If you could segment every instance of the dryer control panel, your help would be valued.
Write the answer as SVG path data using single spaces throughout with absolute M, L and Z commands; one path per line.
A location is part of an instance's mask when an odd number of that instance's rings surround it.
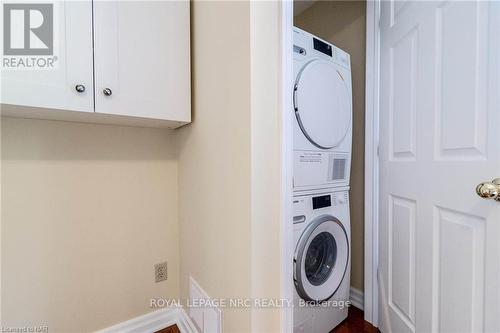
M 331 57 L 332 57 L 332 46 L 327 43 L 322 41 L 318 39 L 313 37 L 313 45 L 314 49 L 327 55 Z
M 332 60 L 347 69 L 350 69 L 350 55 L 346 52 L 332 44 L 294 26 L 294 47 L 293 45 L 294 56 L 300 58 L 304 58 L 310 55 L 315 55 L 323 58 Z

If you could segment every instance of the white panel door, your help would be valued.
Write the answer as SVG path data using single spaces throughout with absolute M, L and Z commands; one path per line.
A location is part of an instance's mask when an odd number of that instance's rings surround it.
M 56 69 L 38 70 L 1 70 L 1 103 L 55 109 L 62 109 L 72 111 L 82 111 L 93 112 L 93 71 L 92 38 L 92 1 L 57 1 L 53 2 L 54 18 L 54 54 L 58 59 L 54 62 Z M 80 85 L 79 92 L 75 86 Z
M 94 1 L 95 70 L 96 112 L 102 113 L 171 120 L 185 122 L 190 121 L 190 56 L 189 1 Z
M 500 2 L 474 1 L 381 1 L 380 171 L 380 261 L 379 271 L 381 295 L 380 326 L 382 332 L 500 332 L 500 202 L 480 198 L 474 191 L 478 183 L 500 177 L 500 26 Z

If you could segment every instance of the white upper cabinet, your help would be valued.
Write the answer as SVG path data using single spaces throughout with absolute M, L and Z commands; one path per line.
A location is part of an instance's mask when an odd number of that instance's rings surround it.
M 189 1 L 167 1 L 141 2 L 127 1 L 118 2 L 112 1 L 94 1 L 94 50 L 95 72 L 95 111 L 101 113 L 186 122 L 190 121 L 190 96 L 190 54 Z
M 191 122 L 190 89 L 190 14 L 189 1 L 73 1 L 54 1 L 54 54 L 57 58 L 57 68 L 42 70 L 2 70 L 2 115 L 10 116 L 124 124 L 175 128 Z M 17 27 L 23 27 L 21 22 Z M 50 20 L 50 16 L 43 19 Z
M 33 70 L 28 68 L 16 70 L 2 68 L 1 77 L 1 103 L 5 104 L 77 111 L 94 112 L 93 98 L 92 27 L 92 4 L 89 0 L 76 2 L 68 1 L 66 2 L 55 2 L 53 8 L 54 36 L 54 47 L 53 56 L 57 57 L 54 63 L 54 69 Z M 22 39 L 14 41 L 15 35 L 10 43 L 19 48 L 27 48 L 34 42 Z M 16 12 L 24 15 L 23 11 L 10 11 L 12 27 L 24 23 L 14 21 Z M 11 34 L 15 34 L 15 29 L 11 29 Z

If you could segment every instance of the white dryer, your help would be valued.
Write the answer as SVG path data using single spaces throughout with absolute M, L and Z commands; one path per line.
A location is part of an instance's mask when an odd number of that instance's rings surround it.
M 293 95 L 293 100 L 295 117 L 294 128 L 294 191 L 310 190 L 334 187 L 349 186 L 352 138 L 352 96 L 350 62 L 349 54 L 301 29 L 294 28 L 294 71 L 295 79 Z
M 293 217 L 295 246 L 294 261 L 294 282 L 295 286 L 294 301 L 294 333 L 326 333 L 330 331 L 347 317 L 350 283 L 350 225 L 348 187 L 316 193 L 306 192 L 295 195 L 293 200 L 294 218 Z

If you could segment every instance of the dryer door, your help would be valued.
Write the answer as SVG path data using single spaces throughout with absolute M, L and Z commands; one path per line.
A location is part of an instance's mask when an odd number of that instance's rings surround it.
M 311 143 L 320 148 L 327 149 L 332 148 L 340 144 L 346 135 L 351 123 L 351 101 L 347 82 L 343 76 L 341 67 L 331 62 L 320 60 L 313 60 L 304 66 L 297 77 L 294 88 L 294 104 L 296 117 L 301 130 Z
M 310 301 L 322 301 L 327 300 L 332 297 L 339 287 L 344 277 L 347 270 L 349 257 L 349 243 L 347 233 L 339 220 L 329 215 L 322 215 L 314 220 L 306 229 L 299 240 L 294 260 L 294 275 L 296 288 L 299 295 L 304 299 Z

